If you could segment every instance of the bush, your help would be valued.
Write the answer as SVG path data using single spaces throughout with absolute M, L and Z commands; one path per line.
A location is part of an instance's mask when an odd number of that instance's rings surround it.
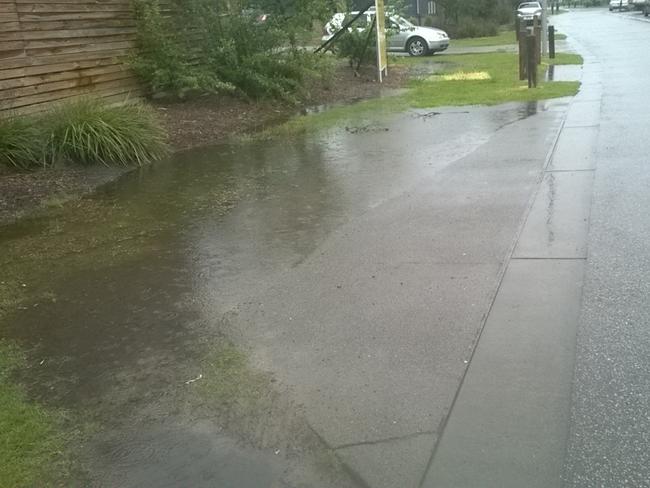
M 215 93 L 225 91 L 233 91 L 233 86 L 223 82 L 206 68 L 192 61 L 191 48 L 180 43 L 178 37 L 180 31 L 173 29 L 167 20 L 163 17 L 158 1 L 135 1 L 134 5 L 135 15 L 138 20 L 137 40 L 140 54 L 132 56 L 131 63 L 133 70 L 148 89 L 149 93 L 153 95 L 157 94 L 172 95 L 183 99 L 190 92 L 206 92 Z
M 8 118 L 0 118 L 0 164 L 20 169 L 26 169 L 38 165 L 41 161 L 41 152 L 40 141 L 42 141 L 41 135 L 31 119 L 14 117 Z
M 113 106 L 97 99 L 82 99 L 60 105 L 42 118 L 43 130 L 47 137 L 45 143 L 45 161 L 50 164 L 60 161 L 71 162 L 84 165 L 96 164 L 129 166 L 133 164 L 142 165 L 161 158 L 167 153 L 166 135 L 153 110 L 140 103 L 131 102 L 123 105 Z
M 377 53 L 376 44 L 377 40 L 375 31 L 373 31 L 369 40 L 368 38 L 369 32 L 368 32 L 369 27 L 362 31 L 358 31 L 354 29 L 341 35 L 337 40 L 336 45 L 336 54 L 340 57 L 349 59 L 350 65 L 355 67 L 359 64 L 366 63 L 374 63 L 376 59 Z
M 173 2 L 174 10 L 164 16 L 158 0 L 134 0 L 137 24 L 137 40 L 138 50 L 132 61 L 135 72 L 144 83 L 152 96 L 169 95 L 184 97 L 189 93 L 238 92 L 252 98 L 276 98 L 292 101 L 305 87 L 308 80 L 318 75 L 321 68 L 313 69 L 321 56 L 297 50 L 297 40 L 310 32 L 313 20 L 324 14 L 325 0 L 303 0 L 258 2 L 261 11 L 272 14 L 265 22 L 258 22 L 255 9 L 243 12 L 236 5 L 224 0 L 188 0 Z
M 466 38 L 485 37 L 496 36 L 498 33 L 498 27 L 497 23 L 493 21 L 477 19 L 465 17 L 466 18 L 460 18 L 457 24 L 445 26 L 444 28 L 452 38 Z
M 283 49 L 284 42 L 283 35 L 273 25 L 255 25 L 247 17 L 233 17 L 221 30 L 221 37 L 215 38 L 205 47 L 203 64 L 220 79 L 235 87 L 246 96 L 253 98 L 274 98 L 294 102 L 305 86 L 307 81 L 320 76 L 323 71 L 327 71 L 328 64 L 321 57 L 312 53 L 295 49 Z
M 423 26 L 430 27 L 436 27 L 443 24 L 442 20 L 437 16 L 426 16 L 423 20 Z

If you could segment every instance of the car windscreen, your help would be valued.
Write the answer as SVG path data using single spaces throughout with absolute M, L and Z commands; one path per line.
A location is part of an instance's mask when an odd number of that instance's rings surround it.
M 390 19 L 395 22 L 400 26 L 404 28 L 410 28 L 415 26 L 407 20 L 402 17 L 398 16 L 392 16 Z

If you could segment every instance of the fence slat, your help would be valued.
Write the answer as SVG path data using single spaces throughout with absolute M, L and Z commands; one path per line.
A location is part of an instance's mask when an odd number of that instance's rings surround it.
M 137 81 L 127 65 L 127 58 L 135 47 L 136 25 L 130 0 L 0 0 L 0 113 L 32 113 L 45 110 L 54 103 L 67 99 L 90 94 L 116 101 L 122 97 L 139 96 L 141 91 Z

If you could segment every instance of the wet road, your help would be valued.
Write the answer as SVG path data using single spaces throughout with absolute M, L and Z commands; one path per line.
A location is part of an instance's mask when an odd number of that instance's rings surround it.
M 578 338 L 574 394 L 566 473 L 566 487 L 650 487 L 650 301 L 650 255 L 649 246 L 650 173 L 647 141 L 650 134 L 650 104 L 645 88 L 650 77 L 650 25 L 639 12 L 618 14 L 595 10 L 560 15 L 555 24 L 574 39 L 578 49 L 589 57 L 593 75 L 590 82 L 595 99 L 601 96 L 600 120 L 593 146 L 596 169 L 588 246 L 589 250 Z

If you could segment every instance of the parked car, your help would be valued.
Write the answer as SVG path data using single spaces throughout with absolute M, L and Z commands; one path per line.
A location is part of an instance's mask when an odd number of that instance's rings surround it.
M 609 4 L 609 11 L 619 10 L 620 11 L 625 10 L 627 11 L 631 9 L 631 4 L 629 0 L 611 0 Z
M 420 56 L 433 54 L 447 49 L 450 41 L 446 32 L 436 28 L 416 26 L 400 16 L 386 14 L 386 26 L 388 33 L 387 50 L 393 52 L 406 52 L 413 56 Z M 356 16 L 360 12 L 350 12 L 350 14 L 336 13 L 324 28 L 323 42 L 328 40 L 345 25 L 348 20 Z M 375 14 L 374 9 L 369 9 L 357 20 L 353 26 L 357 30 L 361 31 L 371 24 Z
M 540 2 L 525 2 L 520 4 L 517 10 L 517 14 L 519 18 L 528 21 L 532 21 L 536 17 L 541 17 L 542 13 L 542 8 Z

